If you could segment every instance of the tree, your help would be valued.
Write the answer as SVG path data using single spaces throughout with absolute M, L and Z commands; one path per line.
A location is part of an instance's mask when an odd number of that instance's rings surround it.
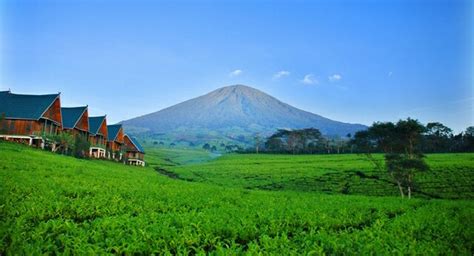
M 211 146 L 207 143 L 205 143 L 202 148 L 206 150 L 210 150 L 211 148 Z
M 86 135 L 76 135 L 74 139 L 74 142 L 73 155 L 78 158 L 82 158 L 86 157 L 87 153 L 88 152 L 90 147 L 90 143 L 88 142 L 87 137 Z
M 61 152 L 59 153 L 68 155 L 75 150 L 75 139 L 74 137 L 71 133 L 64 131 L 58 134 L 54 134 L 42 133 L 40 136 L 51 142 L 53 142 L 51 143 L 58 146 L 53 148 L 53 152 Z
M 413 158 L 405 154 L 387 154 L 385 157 L 387 170 L 390 174 L 396 181 L 398 185 L 402 197 L 403 199 L 404 194 L 403 187 L 407 187 L 407 193 L 409 200 L 411 197 L 412 190 L 414 186 L 414 177 L 416 173 L 429 170 L 429 168 L 423 159 L 423 156 Z
M 294 154 L 299 153 L 311 153 L 318 152 L 324 150 L 324 139 L 321 133 L 318 129 L 312 128 L 306 128 L 308 129 L 292 130 L 287 130 L 281 129 L 272 135 L 266 140 L 265 145 L 266 150 L 273 152 L 288 153 L 290 152 Z
M 467 127 L 465 133 L 464 131 L 464 135 L 462 137 L 462 145 L 461 150 L 467 152 L 474 152 L 474 126 L 469 126 L 471 127 Z
M 350 143 L 346 143 L 346 146 L 348 146 L 350 150 L 351 155 L 353 152 L 353 145 Z M 352 138 L 352 134 L 350 133 L 349 132 L 346 136 L 346 137 L 348 141 L 346 142 L 350 142 Z
M 254 138 L 255 140 L 255 151 L 257 155 L 259 153 L 259 149 L 261 141 L 261 138 L 259 134 L 257 133 Z
M 301 143 L 301 138 L 299 133 L 295 131 L 293 131 L 289 133 L 287 140 L 287 144 L 291 152 L 294 154 L 296 153 L 298 147 Z
M 442 152 L 451 151 L 451 139 L 453 136 L 451 129 L 438 122 L 433 122 L 426 125 L 426 130 L 424 140 L 424 150 L 427 152 Z
M 425 171 L 429 169 L 424 160 L 424 156 L 422 153 L 420 145 L 422 140 L 423 133 L 426 132 L 426 128 L 416 120 L 409 118 L 405 120 L 400 120 L 395 124 L 390 122 L 380 123 L 375 123 L 365 131 L 357 132 L 350 144 L 355 145 L 359 152 L 364 153 L 371 162 L 380 170 L 386 169 L 398 186 L 402 199 L 404 196 L 404 190 L 406 189 L 410 199 L 414 185 L 414 177 L 417 172 Z M 372 152 L 381 152 L 385 153 L 385 166 L 378 160 L 372 156 Z
M 474 126 L 469 126 L 471 127 L 467 127 L 465 133 L 466 135 L 474 137 Z
M 446 126 L 441 123 L 437 122 L 431 122 L 426 125 L 426 133 L 427 135 L 431 135 L 439 137 L 443 137 L 448 138 L 452 136 L 452 129 Z

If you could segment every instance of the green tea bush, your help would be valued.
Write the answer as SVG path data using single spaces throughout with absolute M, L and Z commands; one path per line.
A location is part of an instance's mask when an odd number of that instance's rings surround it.
M 320 254 L 444 254 L 471 255 L 473 250 L 473 202 L 468 200 L 428 200 L 422 199 L 402 200 L 396 197 L 374 197 L 347 195 L 328 195 L 317 192 L 277 191 L 248 190 L 235 186 L 231 188 L 207 183 L 188 182 L 169 178 L 158 173 L 151 167 L 137 168 L 109 161 L 84 160 L 33 149 L 24 146 L 0 142 L 0 255 L 23 254 L 203 254 L 231 255 L 240 254 L 275 254 L 279 255 Z M 298 175 L 305 174 L 301 168 Z M 230 161 L 226 156 L 222 161 Z M 247 176 L 254 175 L 250 170 Z

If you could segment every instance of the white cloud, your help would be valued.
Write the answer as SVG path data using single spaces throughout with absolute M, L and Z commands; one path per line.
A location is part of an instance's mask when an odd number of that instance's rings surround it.
M 281 71 L 280 71 L 275 74 L 274 73 L 273 79 L 275 79 L 276 80 L 286 76 L 289 76 L 290 74 L 290 72 L 288 71 L 283 70 Z
M 314 84 L 318 84 L 319 82 L 314 76 L 313 74 L 308 74 L 304 76 L 303 80 L 300 81 L 303 83 L 309 85 Z
M 391 71 L 389 72 L 388 73 L 388 77 L 391 77 L 393 74 L 393 72 Z
M 342 79 L 342 76 L 339 74 L 334 74 L 328 77 L 328 78 L 330 82 L 334 82 L 338 81 Z
M 235 70 L 231 72 L 230 72 L 229 76 L 231 77 L 235 77 L 240 75 L 240 73 L 241 75 L 243 71 L 239 69 Z

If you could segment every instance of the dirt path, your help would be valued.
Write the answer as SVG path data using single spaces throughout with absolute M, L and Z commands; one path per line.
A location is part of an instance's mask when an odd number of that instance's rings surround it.
M 178 174 L 165 169 L 160 167 L 152 167 L 160 174 L 166 176 L 169 178 L 174 179 L 186 181 L 193 182 L 195 181 L 193 179 L 183 178 L 178 175 Z

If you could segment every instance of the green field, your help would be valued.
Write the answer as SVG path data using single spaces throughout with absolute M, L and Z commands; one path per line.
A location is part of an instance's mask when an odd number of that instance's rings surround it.
M 378 170 L 369 162 L 365 156 L 353 154 L 341 155 L 284 155 L 252 154 L 242 155 L 235 154 L 197 163 L 188 163 L 182 164 L 178 159 L 164 168 L 175 173 L 182 179 L 238 188 L 272 190 L 286 190 L 310 192 L 320 192 L 328 194 L 348 194 L 382 196 L 397 196 L 399 192 L 397 187 L 386 172 Z M 427 156 L 427 161 L 430 167 L 430 171 L 416 175 L 417 185 L 413 196 L 426 198 L 463 199 L 474 199 L 474 154 L 466 153 L 464 154 L 432 154 Z M 173 159 L 173 155 L 163 150 L 161 154 Z M 153 157 L 150 165 L 155 166 L 155 162 Z M 382 159 L 382 155 L 377 155 L 377 159 Z M 160 164 L 156 166 L 164 166 Z
M 327 191 L 317 188 L 316 179 L 324 177 L 335 184 L 350 173 L 359 171 L 363 176 L 375 175 L 371 166 L 358 156 L 305 156 L 229 155 L 218 158 L 203 151 L 150 150 L 147 159 L 152 165 L 144 168 L 126 166 L 118 163 L 96 160 L 81 160 L 33 149 L 23 146 L 0 142 L 0 254 L 152 254 L 256 254 L 260 252 L 266 254 L 452 254 L 471 255 L 474 250 L 474 204 L 472 200 L 472 178 L 473 154 L 453 155 L 429 155 L 428 160 L 434 172 L 420 176 L 420 182 L 426 180 L 444 188 L 437 196 L 449 198 L 465 198 L 456 200 L 432 199 L 415 193 L 415 199 L 405 200 L 389 196 L 365 196 L 361 194 L 373 190 L 369 187 L 355 191 L 355 184 L 370 184 L 352 177 L 349 193 L 358 195 L 344 195 L 329 185 Z M 172 179 L 154 169 L 161 168 L 175 174 Z M 454 181 L 471 186 L 467 189 L 453 186 Z M 390 186 L 384 183 L 383 194 L 390 194 Z M 421 186 L 421 193 L 435 192 Z

